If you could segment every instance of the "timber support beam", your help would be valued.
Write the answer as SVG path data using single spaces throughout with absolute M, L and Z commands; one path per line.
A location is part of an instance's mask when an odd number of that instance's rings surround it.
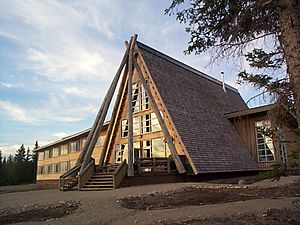
M 165 138 L 171 152 L 172 157 L 174 160 L 176 166 L 179 173 L 186 173 L 185 167 L 184 166 L 178 154 L 174 145 L 173 140 L 170 134 L 164 121 L 157 105 L 149 87 L 136 60 L 134 58 L 133 62 L 134 66 L 136 69 L 138 76 L 142 83 L 148 96 L 150 102 L 155 112 L 157 118 L 162 129 Z

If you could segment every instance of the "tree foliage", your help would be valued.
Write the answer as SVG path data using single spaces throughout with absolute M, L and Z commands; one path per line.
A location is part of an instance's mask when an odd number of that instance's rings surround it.
M 9 156 L 6 160 L 6 156 L 2 158 L 2 153 L 0 150 L 0 185 L 11 185 L 29 183 L 34 183 L 36 178 L 36 166 L 37 162 L 35 154 L 31 152 L 31 151 L 28 147 L 26 151 L 24 144 L 23 146 L 23 143 L 18 150 L 16 152 L 15 156 L 9 155 Z M 38 145 L 37 143 L 36 141 L 36 145 Z
M 253 85 L 264 93 L 270 94 L 278 107 L 278 116 L 283 116 L 287 123 L 299 129 L 300 123 L 300 16 L 300 2 L 296 0 L 262 0 L 258 1 L 252 0 L 192 0 L 188 1 L 180 0 L 173 0 L 169 8 L 164 12 L 169 15 L 175 15 L 178 21 L 187 25 L 186 30 L 190 35 L 190 39 L 185 53 L 189 54 L 193 53 L 198 54 L 205 52 L 211 52 L 213 60 L 220 57 L 244 57 L 254 72 L 242 71 L 238 74 L 239 83 L 247 82 Z M 273 45 L 262 48 L 252 47 L 264 42 L 272 43 Z

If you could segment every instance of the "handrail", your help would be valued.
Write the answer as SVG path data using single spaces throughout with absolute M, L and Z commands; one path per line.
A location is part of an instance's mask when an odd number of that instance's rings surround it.
M 119 163 L 119 165 L 114 172 L 114 175 L 115 177 L 126 163 L 126 159 L 124 159 L 120 165 Z
M 64 178 L 70 175 L 81 167 L 82 164 L 79 164 L 77 165 L 71 169 L 60 176 L 60 180 L 62 178 Z
M 85 174 L 85 173 L 91 166 L 95 164 L 95 159 L 93 158 L 91 158 L 91 160 L 87 165 L 86 167 L 81 170 L 83 171 L 80 171 L 79 175 L 81 176 Z
M 126 175 L 127 171 L 127 166 L 128 166 L 126 162 L 126 160 L 125 158 L 123 162 L 122 160 L 122 162 L 113 173 L 113 181 L 114 189 L 119 187 L 123 179 Z
M 80 167 L 82 168 L 81 169 L 79 173 L 78 180 L 78 189 L 81 190 L 84 185 L 90 178 L 94 172 L 95 168 L 95 160 L 94 158 L 90 158 L 90 161 L 85 168 Z

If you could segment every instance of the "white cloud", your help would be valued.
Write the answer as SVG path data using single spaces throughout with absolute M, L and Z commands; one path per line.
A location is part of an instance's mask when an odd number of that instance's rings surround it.
M 63 89 L 64 93 L 74 95 L 83 96 L 87 96 L 88 94 L 86 90 L 81 89 L 78 87 L 67 87 Z
M 2 153 L 2 157 L 9 157 L 7 156 L 12 155 L 14 156 L 17 150 L 20 148 L 21 144 L 19 145 L 16 144 L 14 145 L 0 146 L 0 149 Z
M 68 136 L 68 133 L 64 132 L 60 132 L 52 134 L 53 137 L 60 138 L 60 139 L 64 137 Z
M 30 123 L 34 121 L 34 119 L 29 116 L 21 107 L 15 104 L 10 102 L 11 101 L 0 101 L 0 108 L 5 112 L 14 120 L 26 123 Z
M 15 86 L 13 84 L 4 82 L 0 82 L 0 88 L 12 88 Z

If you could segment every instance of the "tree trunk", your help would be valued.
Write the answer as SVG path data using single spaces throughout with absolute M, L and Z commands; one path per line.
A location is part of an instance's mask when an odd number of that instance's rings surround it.
M 280 40 L 283 48 L 286 61 L 287 68 L 287 72 L 289 76 L 291 87 L 295 98 L 296 108 L 296 113 L 298 124 L 298 128 L 300 128 L 300 4 L 299 0 L 281 0 L 280 3 L 279 15 L 280 29 Z

